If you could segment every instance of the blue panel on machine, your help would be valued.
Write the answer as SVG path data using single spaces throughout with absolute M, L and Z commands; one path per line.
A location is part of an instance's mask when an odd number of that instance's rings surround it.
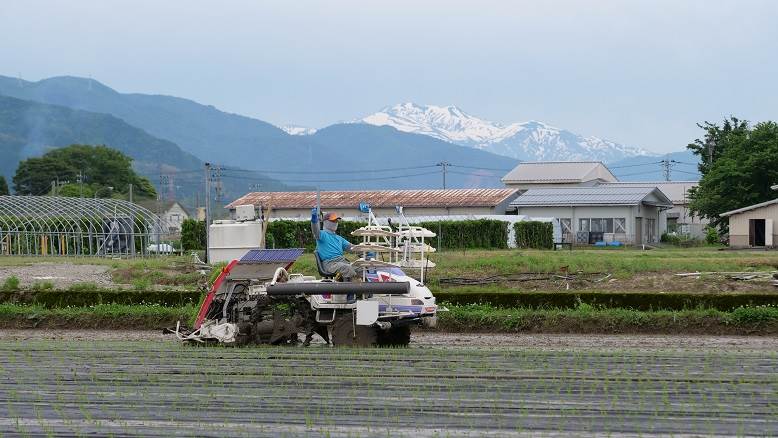
M 248 251 L 239 261 L 240 264 L 261 263 L 295 262 L 304 252 L 304 248 L 290 248 L 288 249 L 261 249 Z

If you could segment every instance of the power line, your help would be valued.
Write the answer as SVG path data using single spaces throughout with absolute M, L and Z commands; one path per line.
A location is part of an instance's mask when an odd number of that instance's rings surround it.
M 654 165 L 662 163 L 662 161 L 658 161 L 656 162 L 644 163 L 628 165 L 618 166 L 608 166 L 609 169 L 615 169 L 624 168 L 637 167 L 650 165 Z
M 348 174 L 371 173 L 392 172 L 410 170 L 433 168 L 438 167 L 436 163 L 435 165 L 416 166 L 396 168 L 370 169 L 360 170 L 351 169 L 331 171 L 308 170 L 292 171 L 268 170 L 252 170 L 226 167 L 221 168 L 227 171 L 244 173 L 267 174 L 309 174 L 313 173 L 320 174 Z
M 410 174 L 382 177 L 357 178 L 343 179 L 327 179 L 313 180 L 291 179 L 277 179 L 278 181 L 290 183 L 317 183 L 340 182 L 357 182 L 368 181 L 389 180 L 407 178 L 428 175 L 438 174 L 438 172 L 425 172 L 421 173 Z M 269 179 L 261 179 L 245 177 L 236 175 L 222 174 L 222 178 L 234 179 L 237 180 L 248 181 L 267 182 Z
M 449 166 L 454 167 L 471 169 L 480 170 L 487 170 L 496 171 L 507 172 L 513 169 L 505 169 L 491 168 L 481 167 L 467 166 L 461 165 L 449 164 Z
M 700 176 L 700 173 L 698 172 L 691 172 L 680 170 L 675 170 L 675 172 L 676 172 L 693 175 Z
M 502 176 L 500 175 L 486 175 L 474 173 L 461 172 L 450 170 L 449 169 L 448 173 L 461 175 L 478 177 L 493 178 L 502 178 Z
M 634 176 L 650 174 L 654 174 L 656 172 L 654 171 L 646 171 L 644 172 L 640 172 L 627 174 L 617 175 L 615 176 L 621 177 Z

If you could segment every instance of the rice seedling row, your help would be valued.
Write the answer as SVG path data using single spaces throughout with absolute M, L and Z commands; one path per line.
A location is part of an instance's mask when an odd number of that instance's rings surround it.
M 778 353 L 767 351 L 711 351 L 672 349 L 655 351 L 571 349 L 551 351 L 526 348 L 376 349 L 288 348 L 188 348 L 172 342 L 60 341 L 0 341 L 0 434 L 144 435 L 253 436 L 462 436 L 548 434 L 600 434 L 604 433 L 778 435 Z

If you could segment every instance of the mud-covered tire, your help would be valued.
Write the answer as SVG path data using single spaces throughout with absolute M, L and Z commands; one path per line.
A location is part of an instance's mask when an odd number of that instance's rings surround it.
M 338 312 L 332 327 L 332 337 L 331 341 L 334 346 L 355 346 L 364 347 L 376 345 L 377 339 L 377 331 L 374 327 L 354 325 L 353 319 L 353 315 L 351 311 Z
M 411 327 L 407 325 L 405 326 L 397 327 L 393 327 L 388 330 L 378 330 L 377 346 L 406 347 L 410 344 L 411 331 Z

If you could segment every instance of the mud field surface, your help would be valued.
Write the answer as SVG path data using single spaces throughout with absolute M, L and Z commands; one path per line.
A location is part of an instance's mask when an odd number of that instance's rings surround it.
M 66 288 L 77 283 L 91 283 L 103 287 L 114 286 L 111 276 L 110 266 L 104 265 L 75 264 L 61 263 L 37 263 L 39 264 L 0 267 L 0 283 L 13 276 L 18 278 L 22 286 L 29 286 L 39 283 L 45 283 L 49 282 L 56 288 Z
M 133 332 L 116 341 L 121 332 L 84 332 L 75 340 L 60 339 L 54 331 L 47 336 L 22 338 L 21 331 L 1 331 L 0 336 L 0 435 L 28 434 L 142 436 L 408 436 L 667 435 L 778 435 L 778 356 L 773 338 L 710 338 L 691 345 L 691 337 L 591 337 L 588 343 L 570 336 L 492 337 L 486 335 L 428 334 L 414 335 L 415 347 L 405 349 L 297 348 L 233 348 L 184 346 L 153 332 Z

